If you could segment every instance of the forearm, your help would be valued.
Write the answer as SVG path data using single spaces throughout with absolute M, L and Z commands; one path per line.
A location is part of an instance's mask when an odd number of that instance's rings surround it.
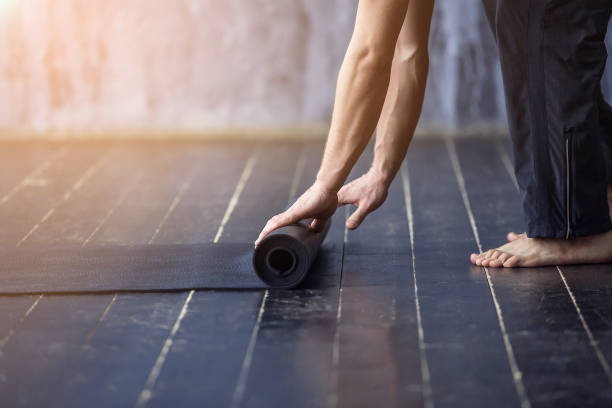
M 390 83 L 377 129 L 374 157 L 371 172 L 388 187 L 399 169 L 410 144 L 420 115 L 424 97 L 429 66 L 428 45 L 430 26 L 434 5 L 434 0 L 411 1 L 402 28 L 398 38 L 393 60 Z
M 426 47 L 420 49 L 402 50 L 398 48 L 393 63 L 390 83 L 378 125 L 372 167 L 372 171 L 376 173 L 386 185 L 390 185 L 398 171 L 410 145 L 417 124 L 420 116 L 425 92 L 429 61 Z
M 375 61 L 376 56 L 352 56 L 348 51 L 339 74 L 334 111 L 326 146 L 320 170 L 316 179 L 330 189 L 338 190 L 343 184 L 355 163 L 365 148 L 376 127 L 380 115 L 387 90 L 390 76 L 390 62 Z
M 343 184 L 355 163 L 364 149 L 374 131 L 382 110 L 390 79 L 394 50 L 408 4 L 407 0 L 387 0 L 383 2 L 376 0 L 360 0 L 356 20 L 355 30 L 340 70 L 337 84 L 333 115 L 327 142 L 320 169 L 317 175 L 317 182 L 326 189 L 338 191 Z

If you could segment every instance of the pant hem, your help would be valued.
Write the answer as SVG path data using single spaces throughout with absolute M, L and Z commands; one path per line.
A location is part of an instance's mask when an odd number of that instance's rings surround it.
M 608 216 L 605 221 L 602 221 L 588 225 L 582 225 L 573 229 L 571 238 L 577 238 L 601 234 L 612 230 L 612 222 Z M 567 231 L 565 227 L 561 229 L 548 226 L 542 226 L 537 225 L 527 229 L 527 236 L 530 238 L 550 238 L 565 239 L 567 235 Z

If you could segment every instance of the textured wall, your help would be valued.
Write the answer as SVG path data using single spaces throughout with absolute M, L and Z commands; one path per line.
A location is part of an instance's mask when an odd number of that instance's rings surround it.
M 288 126 L 307 123 L 326 123 L 331 113 L 336 75 L 351 32 L 357 1 L 351 0 L 0 0 L 0 128 L 30 131 L 67 130 L 78 132 L 131 129 L 196 130 L 233 126 Z M 504 108 L 494 47 L 478 0 L 438 0 L 432 30 L 431 53 L 431 74 L 421 127 L 444 128 L 502 126 Z

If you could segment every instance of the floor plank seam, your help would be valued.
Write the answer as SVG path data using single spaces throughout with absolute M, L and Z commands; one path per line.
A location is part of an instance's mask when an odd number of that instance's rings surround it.
M 2 205 L 9 201 L 12 197 L 22 189 L 29 181 L 43 173 L 56 161 L 60 158 L 64 156 L 68 151 L 67 147 L 62 147 L 52 158 L 48 159 L 38 166 L 0 199 L 0 205 Z
M 237 408 L 241 406 L 245 393 L 247 380 L 251 365 L 257 338 L 269 293 L 269 290 L 265 290 L 261 303 L 253 330 L 251 334 L 241 369 L 232 397 L 230 408 Z
M 338 404 L 339 394 L 339 378 L 340 340 L 340 326 L 342 315 L 342 296 L 343 288 L 342 283 L 344 272 L 345 251 L 348 235 L 348 229 L 344 224 L 340 274 L 337 305 L 336 322 L 332 346 L 332 353 L 330 375 L 330 385 L 332 388 L 328 396 L 326 406 L 329 408 L 336 408 Z M 350 211 L 348 206 L 344 206 L 344 223 L 348 220 Z
M 560 276 L 569 295 L 583 327 L 589 339 L 589 342 L 595 353 L 606 375 L 611 387 L 612 385 L 612 371 L 608 362 L 601 350 L 590 328 L 583 315 L 575 297 L 560 267 L 556 266 Z
M 230 406 L 234 408 L 241 406 L 243 400 L 254 351 L 256 345 L 262 319 L 265 312 L 266 304 L 269 294 L 269 290 L 265 290 L 257 316 L 242 364 L 238 379 L 235 387 Z M 297 190 L 304 168 L 306 156 L 304 147 L 301 151 L 292 180 L 291 186 L 287 203 L 289 206 L 295 197 Z M 237 184 L 240 185 L 241 181 Z
M 173 326 L 168 336 L 165 341 L 161 350 L 148 376 L 144 387 L 140 393 L 135 404 L 135 408 L 141 408 L 145 406 L 153 395 L 153 390 L 160 373 L 162 369 L 167 356 L 172 346 L 176 334 L 180 328 L 181 323 L 187 312 L 188 306 L 196 290 L 191 290 L 188 294 Z
M 487 280 L 497 316 L 500 329 L 512 375 L 516 390 L 522 407 L 525 408 L 530 408 L 531 404 L 526 392 L 526 389 L 522 379 L 522 373 L 519 367 L 507 332 L 500 305 L 496 295 L 491 276 L 487 267 L 483 267 Z M 467 192 L 464 179 L 456 149 L 455 143 L 451 138 L 446 138 L 446 145 L 448 153 L 457 181 L 464 204 L 472 229 L 473 234 L 479 251 L 482 254 L 482 248 L 475 220 Z
M 423 386 L 422 391 L 425 408 L 434 408 L 433 393 L 431 383 L 430 373 L 426 353 L 425 343 L 420 304 L 418 296 L 418 287 L 416 275 L 415 250 L 414 247 L 414 223 L 410 183 L 409 175 L 405 160 L 401 168 L 401 175 L 404 194 L 407 218 L 409 229 L 413 278 L 415 302 L 415 307 L 416 311 L 421 371 Z
M 589 343 L 593 350 L 611 386 L 612 386 L 612 370 L 605 356 L 599 347 L 598 343 L 593 334 L 581 311 L 576 298 L 559 265 L 554 265 L 557 270 L 574 307 L 582 326 L 589 340 Z M 498 152 L 502 159 L 502 161 L 507 172 L 511 178 L 517 190 L 519 190 L 518 182 L 512 168 L 511 161 L 509 156 L 501 144 L 501 140 L 496 143 Z
M 42 219 L 31 228 L 21 240 L 17 242 L 16 247 L 19 247 L 25 243 L 55 212 L 58 207 L 69 200 L 85 183 L 86 181 L 90 179 L 92 175 L 96 173 L 97 171 L 107 159 L 110 149 L 107 149 L 96 162 L 87 168 L 83 175 L 82 174 L 72 186 L 53 207 L 49 209 Z
M 231 199 L 215 236 L 212 243 L 217 243 L 223 234 L 225 226 L 229 220 L 233 212 L 239 201 L 240 196 L 251 175 L 253 169 L 258 158 L 258 151 L 254 151 L 247 161 Z

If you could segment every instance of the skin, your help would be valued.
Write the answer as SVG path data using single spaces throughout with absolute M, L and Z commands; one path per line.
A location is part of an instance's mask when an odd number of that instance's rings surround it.
M 420 114 L 423 100 L 429 62 L 427 48 L 429 30 L 434 0 L 360 0 L 353 34 L 339 73 L 331 125 L 321 165 L 314 183 L 289 209 L 271 218 L 266 224 L 255 243 L 256 246 L 272 231 L 300 220 L 312 218 L 311 229 L 320 230 L 326 220 L 332 216 L 338 206 L 349 204 L 357 205 L 357 209 L 347 220 L 347 228 L 354 229 L 360 225 L 368 214 L 382 205 L 386 198 L 389 186 L 404 159 Z M 367 173 L 343 187 L 347 177 L 368 143 L 378 123 L 378 127 L 373 164 Z
M 352 204 L 358 207 L 345 223 L 348 229 L 356 229 L 368 214 L 382 205 L 387 197 L 388 189 L 406 154 L 421 111 L 428 69 L 427 41 L 434 0 L 360 0 L 353 35 L 340 70 L 331 125 L 321 165 L 314 183 L 288 210 L 273 217 L 266 223 L 255 243 L 256 247 L 272 230 L 312 217 L 311 229 L 320 230 L 328 218 L 332 216 L 338 206 Z M 470 259 L 475 265 L 493 267 L 526 267 L 564 264 L 612 262 L 612 231 L 603 234 L 569 240 L 529 238 L 524 234 L 508 234 L 509 243 L 481 254 L 471 254 Z M 342 187 L 351 170 L 368 143 L 378 122 L 374 159 L 370 170 L 359 178 Z M 612 185 L 608 185 L 608 194 L 612 210 Z
M 507 237 L 508 243 L 497 248 L 486 251 L 481 254 L 471 254 L 470 259 L 473 264 L 480 266 L 495 267 L 526 267 L 556 265 L 602 263 L 612 262 L 612 230 L 602 234 L 569 240 L 533 238 L 527 237 L 526 233 L 517 234 L 513 232 L 508 233 Z M 608 184 L 607 189 L 610 217 L 612 221 L 612 184 Z

